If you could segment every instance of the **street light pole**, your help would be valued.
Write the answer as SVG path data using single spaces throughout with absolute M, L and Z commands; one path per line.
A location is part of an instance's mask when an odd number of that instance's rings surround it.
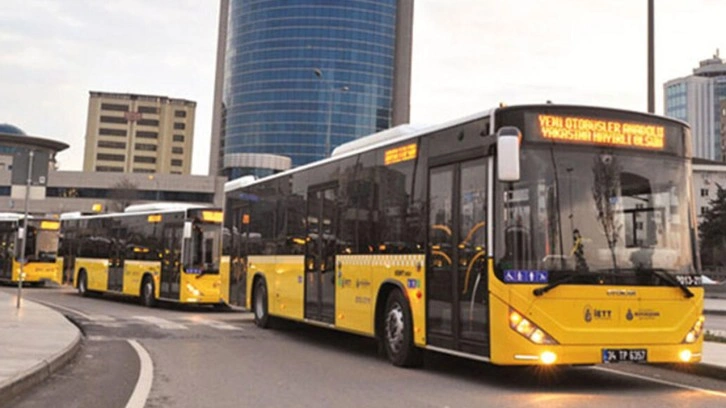
M 29 153 L 28 168 L 28 173 L 26 181 L 25 197 L 24 210 L 23 231 L 21 239 L 20 258 L 19 262 L 20 266 L 18 280 L 17 308 L 21 308 L 22 286 L 24 275 L 24 266 L 25 262 L 27 237 L 28 233 L 27 228 L 28 228 L 29 204 L 29 192 L 32 181 L 32 175 L 34 151 L 30 149 Z
M 655 96 L 654 73 L 654 0 L 648 0 L 648 113 L 655 113 Z

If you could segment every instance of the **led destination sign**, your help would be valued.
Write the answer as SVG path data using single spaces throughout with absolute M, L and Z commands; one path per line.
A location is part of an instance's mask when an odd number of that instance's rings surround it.
M 636 148 L 656 150 L 664 150 L 665 128 L 662 126 L 644 123 L 614 120 L 593 119 L 584 117 L 540 114 L 537 115 L 539 132 L 544 139 L 568 143 L 578 143 Z

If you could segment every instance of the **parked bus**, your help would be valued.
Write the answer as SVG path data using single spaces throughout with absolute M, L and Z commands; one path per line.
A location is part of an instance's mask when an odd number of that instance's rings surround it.
M 61 218 L 63 238 L 62 253 L 66 269 L 74 270 L 74 285 L 82 296 L 106 292 L 139 297 L 144 305 L 154 306 L 158 300 L 183 303 L 220 304 L 220 267 L 222 220 L 222 211 L 218 209 L 174 205 L 152 204 L 128 207 L 126 212 L 95 215 L 64 214 Z
M 582 365 L 623 362 L 668 363 L 700 361 L 703 337 L 703 293 L 694 245 L 696 229 L 691 183 L 691 134 L 686 123 L 663 117 L 615 109 L 545 104 L 498 108 L 432 128 L 397 135 L 398 127 L 339 147 L 330 158 L 258 180 L 242 179 L 226 183 L 225 220 L 232 274 L 225 290 L 230 302 L 250 308 L 257 326 L 267 327 L 272 319 L 284 318 L 378 338 L 392 363 L 403 367 L 419 365 L 425 349 L 503 365 Z
M 28 216 L 27 231 L 25 245 L 25 257 L 27 261 L 23 267 L 23 282 L 38 285 L 51 282 L 58 285 L 62 284 L 62 273 L 61 260 L 57 258 L 60 227 L 60 223 L 57 219 L 42 217 Z M 7 283 L 18 283 L 20 276 L 20 263 L 22 239 L 22 233 L 24 225 L 24 215 L 17 213 L 0 213 L 0 281 Z

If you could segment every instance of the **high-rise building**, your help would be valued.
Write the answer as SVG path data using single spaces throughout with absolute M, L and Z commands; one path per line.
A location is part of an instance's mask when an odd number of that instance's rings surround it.
M 671 80 L 665 83 L 664 88 L 665 115 L 685 121 L 691 125 L 693 136 L 693 156 L 710 160 L 721 161 L 726 160 L 726 155 L 723 150 L 723 145 L 721 127 L 721 101 L 726 99 L 726 65 L 717 52 L 712 58 L 700 62 L 699 67 L 693 70 L 693 75 Z
M 413 0 L 221 0 L 217 70 L 210 159 L 210 174 L 221 174 L 234 178 L 249 174 L 262 176 L 325 158 L 338 145 L 409 121 Z
M 100 92 L 90 91 L 86 136 L 85 140 L 84 171 L 180 174 L 187 175 L 191 173 L 191 163 L 196 102 L 159 96 Z

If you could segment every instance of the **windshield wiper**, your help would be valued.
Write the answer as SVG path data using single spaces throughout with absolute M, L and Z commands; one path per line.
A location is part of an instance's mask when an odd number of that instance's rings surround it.
M 695 296 L 693 292 L 691 292 L 689 288 L 676 278 L 665 270 L 663 269 L 641 269 L 650 273 L 673 285 L 679 287 L 683 291 L 686 298 L 690 298 Z
M 586 276 L 590 276 L 591 275 L 586 275 L 574 273 L 556 281 L 550 283 L 542 287 L 537 288 L 532 291 L 535 296 L 541 296 L 549 291 L 562 284 L 574 281 L 578 278 Z

